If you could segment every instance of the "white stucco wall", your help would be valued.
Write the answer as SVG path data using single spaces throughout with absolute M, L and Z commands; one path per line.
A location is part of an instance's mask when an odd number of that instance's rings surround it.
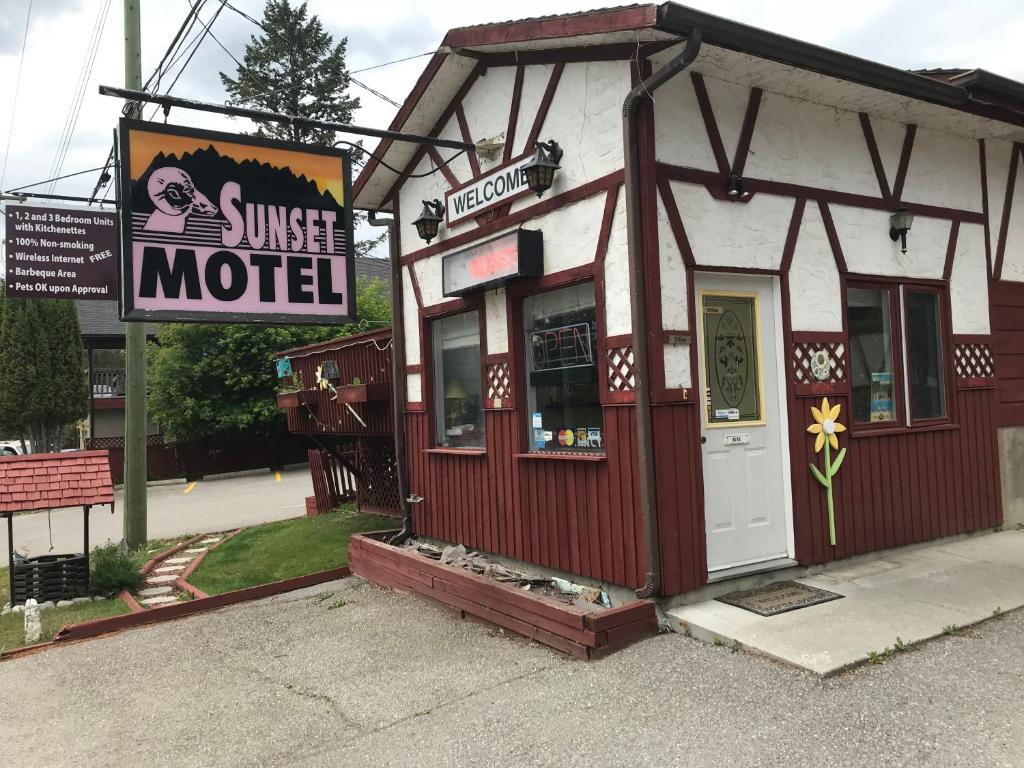
M 851 112 L 766 92 L 763 96 L 751 142 L 745 173 L 750 177 L 836 190 L 878 197 L 879 189 L 858 116 Z
M 485 295 L 486 354 L 503 354 L 509 352 L 509 345 L 507 323 L 506 291 L 503 287 L 495 290 L 488 291 Z
M 950 286 L 951 320 L 953 334 L 990 334 L 987 270 L 983 225 L 962 224 L 959 229 Z
M 453 157 L 447 166 L 461 183 L 469 181 L 473 176 L 467 153 L 459 153 L 458 150 L 439 148 L 438 153 L 443 161 Z M 456 117 L 453 115 L 438 135 L 442 139 L 462 141 L 463 137 Z
M 1012 203 L 1010 207 L 1010 214 L 1002 267 L 1002 279 L 1019 282 L 1024 280 L 1024 163 L 1018 163 L 1017 172 Z
M 418 319 L 418 308 L 410 275 L 410 267 L 405 267 L 402 272 L 403 280 L 403 325 L 405 333 L 405 356 L 407 365 L 416 365 L 420 363 L 421 355 Z
M 713 171 L 718 169 L 700 111 L 691 77 L 683 75 L 670 80 L 659 92 L 654 104 L 655 118 L 655 137 L 657 159 L 678 165 Z
M 950 220 L 916 216 L 908 236 L 908 253 L 900 253 L 900 243 L 892 241 L 889 235 L 889 211 L 857 208 L 831 204 L 830 209 L 849 272 L 853 273 L 940 279 L 944 268 L 951 224 Z
M 982 208 L 979 155 L 977 142 L 967 138 L 921 128 L 917 128 L 902 197 L 905 201 L 981 212 Z
M 663 344 L 664 356 L 665 384 L 666 388 L 692 388 L 692 380 L 690 366 L 690 344 L 675 345 Z
M 524 67 L 523 82 L 520 99 L 520 106 L 512 148 L 512 157 L 516 157 L 524 152 L 526 148 L 526 141 L 531 130 L 540 104 L 551 75 L 553 65 L 532 65 Z
M 906 132 L 906 125 L 895 121 L 872 116 L 870 120 L 889 189 L 891 191 L 896 178 Z
M 703 185 L 672 182 L 671 186 L 697 265 L 748 267 L 771 269 L 779 268 L 795 199 L 761 193 L 756 195 L 746 204 L 714 199 Z
M 842 332 L 843 324 L 839 274 L 824 226 L 818 205 L 811 200 L 805 207 L 795 247 L 789 278 L 792 331 L 811 331 Z
M 659 194 L 658 201 L 658 226 L 662 320 L 663 328 L 673 330 L 685 330 L 689 328 L 687 276 L 684 262 L 667 216 L 663 202 Z
M 422 378 L 421 374 L 408 374 L 406 379 L 407 399 L 408 402 L 422 402 L 423 393 L 422 392 Z
M 516 67 L 512 66 L 488 68 L 485 76 L 477 78 L 474 85 L 465 96 L 462 103 L 472 138 L 476 141 L 505 135 L 508 125 L 511 100 L 514 86 Z M 493 161 L 481 156 L 479 160 L 482 172 L 501 163 L 501 153 Z
M 626 218 L 624 192 L 620 189 L 605 259 L 605 316 L 606 336 L 618 335 L 630 333 L 632 328 L 630 310 L 629 277 L 626 231 Z
M 442 254 L 438 254 L 413 262 L 410 266 L 415 270 L 424 306 L 428 307 L 444 301 L 442 281 Z

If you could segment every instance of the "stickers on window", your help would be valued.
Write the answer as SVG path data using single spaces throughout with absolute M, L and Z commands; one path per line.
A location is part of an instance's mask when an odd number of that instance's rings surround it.
M 554 435 L 553 431 L 549 430 L 543 430 L 543 436 L 545 442 L 549 442 L 554 439 Z
M 575 440 L 575 435 L 572 428 L 564 428 L 559 430 L 558 435 L 558 444 L 562 447 L 573 447 Z
M 714 413 L 715 420 L 719 420 L 738 421 L 740 418 L 740 413 L 738 408 L 729 408 L 727 409 L 716 409 Z
M 594 448 L 602 448 L 602 438 L 601 429 L 599 428 L 590 427 L 587 431 L 587 436 L 589 447 Z
M 533 431 L 534 439 L 534 447 L 538 449 L 542 449 L 545 447 L 546 443 L 544 435 L 544 430 L 535 428 Z
M 542 413 L 538 412 L 532 413 L 532 425 L 534 429 L 539 429 L 543 426 L 542 422 L 543 420 Z
M 587 428 L 581 427 L 576 430 L 576 444 L 578 448 L 586 448 L 590 447 L 588 437 Z
M 893 387 L 893 378 L 891 372 L 871 373 L 871 388 L 870 421 L 875 422 L 888 422 L 895 421 L 895 412 L 892 393 Z

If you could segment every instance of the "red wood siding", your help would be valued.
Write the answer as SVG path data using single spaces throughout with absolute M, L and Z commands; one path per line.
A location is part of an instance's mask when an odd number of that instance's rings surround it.
M 1000 426 L 1024 426 L 1024 283 L 993 281 L 990 285 L 992 307 L 991 312 L 993 350 L 996 357 L 996 377 L 1000 405 L 998 420 Z
M 905 430 L 896 433 L 854 437 L 849 430 L 839 436 L 849 452 L 834 482 L 836 548 L 828 544 L 826 493 L 811 475 L 807 465 L 812 462 L 821 467 L 821 454 L 813 454 L 813 436 L 805 432 L 811 420 L 810 407 L 819 403 L 820 397 L 798 397 L 791 399 L 790 437 L 793 462 L 794 510 L 797 560 L 805 564 L 826 562 L 872 551 L 902 546 L 998 525 L 1002 521 L 995 425 L 998 404 L 994 388 L 957 388 L 953 404 L 957 425 L 950 428 Z M 845 395 L 830 397 L 830 402 L 843 405 L 840 421 L 849 427 L 850 399 Z
M 430 441 L 429 413 L 407 412 L 411 491 L 425 497 L 414 509 L 414 526 L 417 533 L 562 570 L 637 588 L 643 582 L 642 541 L 638 514 L 639 490 L 637 478 L 635 408 L 611 405 L 604 407 L 604 435 L 607 459 L 602 461 L 549 458 L 515 458 L 525 428 L 521 412 L 507 409 L 486 411 L 486 454 L 425 453 Z
M 326 358 L 337 361 L 342 383 L 351 383 L 357 376 L 362 383 L 385 383 L 390 385 L 392 368 L 391 335 L 390 328 L 351 339 L 342 339 L 335 342 L 282 353 L 279 357 L 291 357 L 293 372 L 301 372 L 306 388 L 313 388 L 316 382 L 316 369 Z M 353 403 L 352 407 L 366 423 L 366 427 L 359 423 L 341 401 L 330 401 L 328 394 L 324 392 L 315 408 L 302 406 L 287 409 L 288 428 L 290 432 L 302 434 L 335 434 L 344 433 L 365 436 L 391 435 L 392 431 L 390 399 L 366 403 Z

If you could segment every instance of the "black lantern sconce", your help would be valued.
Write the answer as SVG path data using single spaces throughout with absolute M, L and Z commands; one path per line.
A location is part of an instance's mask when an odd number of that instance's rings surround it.
M 560 167 L 559 163 L 563 155 L 563 151 L 555 140 L 545 142 L 535 142 L 536 151 L 532 160 L 522 168 L 526 178 L 527 186 L 540 197 L 552 186 L 555 173 Z
M 746 188 L 742 178 L 737 173 L 731 173 L 728 178 L 727 182 L 726 191 L 729 196 L 739 199 L 746 199 L 750 197 L 750 193 Z
M 889 233 L 890 237 L 894 242 L 898 240 L 901 242 L 901 251 L 905 254 L 907 250 L 906 236 L 912 226 L 914 214 L 906 209 L 899 209 L 890 216 L 890 229 Z
M 438 199 L 431 201 L 423 201 L 423 209 L 419 218 L 413 222 L 420 237 L 428 243 L 437 236 L 442 219 L 445 212 L 445 207 Z

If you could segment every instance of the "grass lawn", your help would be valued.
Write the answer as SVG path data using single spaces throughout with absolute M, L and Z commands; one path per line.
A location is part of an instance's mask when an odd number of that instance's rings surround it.
M 105 617 L 125 614 L 130 611 L 122 601 L 116 599 L 76 604 L 69 607 L 45 609 L 41 612 L 42 628 L 42 641 L 49 641 L 65 625 Z M 24 646 L 24 615 L 20 613 L 11 613 L 5 616 L 0 616 L 0 651 L 9 650 Z M 9 601 L 9 585 L 8 568 L 0 569 L 0 605 L 5 604 Z
M 348 538 L 352 533 L 401 527 L 400 522 L 393 518 L 354 514 L 350 506 L 325 515 L 299 518 L 246 529 L 210 552 L 188 581 L 208 594 L 218 594 L 339 567 L 348 564 Z

